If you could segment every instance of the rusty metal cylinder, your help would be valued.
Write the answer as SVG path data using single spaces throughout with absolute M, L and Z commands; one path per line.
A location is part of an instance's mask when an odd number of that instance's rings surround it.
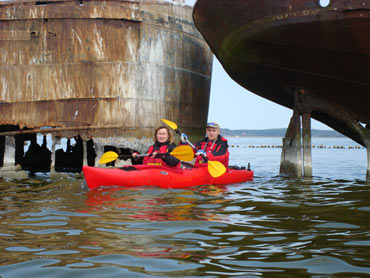
M 0 1 L 0 125 L 16 125 L 29 128 L 54 127 L 56 136 L 68 137 L 78 134 L 84 139 L 95 138 L 121 137 L 129 141 L 139 137 L 151 139 L 154 127 L 158 126 L 162 117 L 176 122 L 181 127 L 192 131 L 194 135 L 202 135 L 207 120 L 213 55 L 192 22 L 192 8 L 177 1 L 173 2 L 148 0 L 110 1 L 84 1 L 66 0 L 30 1 Z

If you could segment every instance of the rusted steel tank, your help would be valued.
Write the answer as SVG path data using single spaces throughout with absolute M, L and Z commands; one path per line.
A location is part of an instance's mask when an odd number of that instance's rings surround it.
M 298 92 L 298 98 L 303 100 L 301 112 L 312 113 L 312 117 L 345 134 L 361 144 L 370 146 L 370 130 L 361 128 L 370 121 L 370 111 L 369 107 L 370 97 L 370 1 L 358 0 L 331 0 L 326 2 L 318 0 L 198 0 L 194 7 L 193 16 L 194 22 L 229 75 L 237 82 L 251 92 L 289 108 L 295 108 L 294 92 Z
M 16 1 L 0 1 L 0 127 L 8 125 L 31 129 L 26 132 L 48 132 L 58 136 L 71 137 L 78 134 L 84 139 L 112 137 L 111 144 L 117 141 L 113 138 L 123 138 L 133 142 L 141 138 L 151 141 L 153 128 L 161 124 L 160 119 L 166 118 L 176 122 L 183 128 L 192 130 L 192 134 L 200 136 L 204 131 L 204 126 L 207 119 L 213 54 L 192 22 L 192 8 L 183 4 L 183 0 L 173 1 L 147 0 L 115 0 L 105 1 L 47 0 L 43 1 L 15 0 Z M 3 129 L 0 135 L 13 135 L 22 131 L 7 132 Z

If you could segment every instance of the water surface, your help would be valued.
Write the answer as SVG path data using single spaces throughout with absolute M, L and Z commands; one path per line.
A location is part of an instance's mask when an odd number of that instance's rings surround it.
M 286 178 L 278 176 L 281 148 L 249 148 L 250 145 L 282 144 L 279 138 L 231 138 L 231 164 L 246 165 L 249 161 L 255 171 L 255 179 L 251 182 L 225 186 L 201 186 L 183 190 L 176 190 L 147 187 L 128 189 L 113 188 L 88 192 L 83 179 L 73 176 L 52 180 L 45 177 L 37 177 L 26 180 L 0 180 L 0 277 L 335 277 L 370 277 L 370 226 L 369 222 L 370 202 L 370 186 L 364 181 L 366 170 L 366 151 L 362 149 L 313 149 L 313 178 L 305 179 Z M 346 139 L 315 139 L 327 146 L 338 145 L 350 146 L 356 144 Z

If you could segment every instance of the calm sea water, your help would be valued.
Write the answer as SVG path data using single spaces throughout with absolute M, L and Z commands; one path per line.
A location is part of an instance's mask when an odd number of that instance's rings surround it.
M 84 179 L 72 176 L 51 181 L 46 177 L 38 177 L 25 180 L 0 180 L 0 277 L 240 277 L 370 277 L 370 185 L 364 182 L 366 170 L 366 149 L 348 149 L 357 144 L 347 139 L 333 139 L 313 138 L 313 144 L 324 144 L 326 149 L 313 148 L 313 178 L 305 179 L 286 178 L 278 176 L 281 148 L 252 148 L 248 146 L 281 145 L 281 138 L 230 138 L 231 164 L 244 165 L 250 162 L 256 178 L 251 182 L 226 186 L 201 186 L 185 190 L 169 190 L 157 188 L 113 189 L 87 192 Z M 338 145 L 346 148 L 340 149 L 327 148 Z

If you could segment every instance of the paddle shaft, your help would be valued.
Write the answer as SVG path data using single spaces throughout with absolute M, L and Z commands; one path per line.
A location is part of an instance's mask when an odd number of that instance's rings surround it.
M 205 162 L 208 163 L 208 170 L 210 174 L 214 177 L 218 177 L 222 175 L 226 172 L 226 168 L 221 162 L 217 161 L 210 161 L 207 157 L 206 155 L 201 155 Z M 165 119 L 162 119 L 162 121 L 173 129 L 175 130 L 175 132 L 181 136 L 182 133 L 181 132 L 178 128 L 176 123 L 170 121 Z M 196 150 L 195 146 L 186 138 L 186 142 L 194 149 L 192 150 Z
M 122 159 L 129 158 L 133 158 L 132 154 L 130 155 L 120 155 L 119 158 Z M 134 157 L 144 157 L 149 156 L 152 154 L 138 154 Z M 163 153 L 159 153 L 157 154 L 161 154 Z
M 195 150 L 196 149 L 194 145 L 188 140 L 188 139 L 187 137 L 186 142 Z
M 186 138 L 186 142 L 195 150 L 197 150 L 195 146 L 190 142 L 188 138 Z M 178 129 L 175 129 L 175 132 L 179 135 L 181 136 L 182 132 Z M 207 162 L 208 162 L 208 158 L 206 156 L 202 155 L 201 155 L 204 161 Z
M 187 139 L 189 138 L 186 138 L 186 142 L 195 150 L 196 149 L 194 145 Z M 175 131 L 177 134 L 181 136 L 182 132 L 178 129 L 176 127 Z

